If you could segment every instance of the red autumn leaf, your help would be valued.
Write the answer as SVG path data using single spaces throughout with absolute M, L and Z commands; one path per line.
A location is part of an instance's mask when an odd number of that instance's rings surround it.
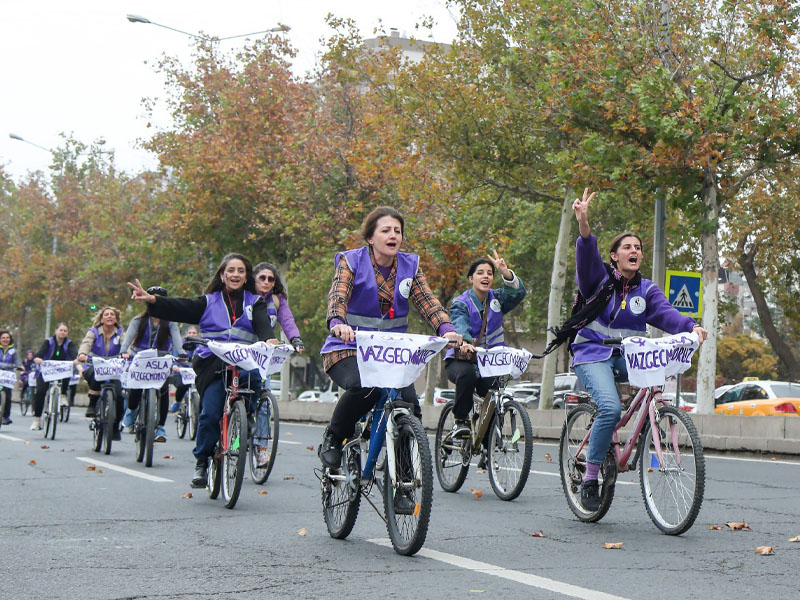
M 292 480 L 295 478 L 292 476 L 286 476 L 282 479 L 287 480 Z
M 755 554 L 764 555 L 773 555 L 775 554 L 774 550 L 772 546 L 760 546 L 755 549 Z
M 471 491 L 472 495 L 477 499 L 481 498 L 483 494 L 483 493 L 481 490 L 473 488 Z
M 188 492 L 183 495 L 182 494 L 182 498 L 191 499 L 193 496 L 194 495 L 190 492 Z
M 307 446 L 306 449 L 310 451 L 313 451 L 314 449 L 314 447 L 312 446 Z
M 615 543 L 604 543 L 603 546 L 604 549 L 622 549 L 623 543 L 621 542 L 617 542 Z
M 267 490 L 262 490 L 264 489 L 260 490 L 257 492 L 261 495 L 265 495 L 267 494 Z
M 49 446 L 45 445 L 43 445 L 39 448 L 44 449 L 49 449 Z
M 552 462 L 552 456 L 548 453 L 547 452 L 544 456 L 545 462 L 550 463 Z
M 96 466 L 94 465 L 90 465 L 85 468 L 86 471 L 94 471 L 96 470 Z
M 752 528 L 745 522 L 727 522 L 725 525 L 734 531 L 743 530 L 752 531 Z
M 708 528 L 710 530 L 721 530 L 721 527 L 717 525 L 709 525 Z
M 530 534 L 531 537 L 542 538 L 546 537 L 541 529 L 539 532 L 535 532 Z
M 34 466 L 37 464 L 35 460 L 30 460 L 28 464 Z
M 169 455 L 166 455 L 162 458 L 167 459 L 173 459 L 173 456 Z

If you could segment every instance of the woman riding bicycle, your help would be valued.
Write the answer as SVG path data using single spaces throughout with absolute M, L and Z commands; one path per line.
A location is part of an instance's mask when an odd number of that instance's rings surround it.
M 170 413 L 177 413 L 185 395 L 191 385 L 184 384 L 180 375 L 180 365 L 176 363 L 173 367 L 172 381 L 176 388 L 175 395 L 175 400 L 169 410 Z M 189 326 L 182 341 L 185 343 L 188 337 L 198 337 L 199 331 L 196 326 Z M 195 349 L 188 350 L 184 348 L 185 358 L 181 359 L 183 366 L 190 364 Z
M 115 357 L 121 354 L 123 330 L 120 324 L 120 311 L 114 307 L 105 306 L 94 317 L 92 325 L 87 331 L 78 349 L 78 361 L 84 363 L 91 357 Z M 96 381 L 94 374 L 94 369 L 91 365 L 83 371 L 82 375 L 88 384 L 88 406 L 85 414 L 86 418 L 94 418 L 96 414 L 96 403 L 100 396 L 101 382 Z M 119 381 L 113 381 L 116 388 L 116 420 L 112 433 L 112 440 L 120 440 L 119 422 L 123 413 L 123 400 L 121 387 Z
M 21 368 L 21 361 L 19 353 L 14 344 L 13 338 L 8 330 L 0 330 L 0 369 L 7 371 L 13 371 Z M 4 411 L 2 415 L 2 424 L 7 425 L 12 423 L 10 416 L 12 400 L 12 388 L 6 387 L 2 391 L 5 395 L 5 404 Z
M 467 277 L 472 286 L 453 301 L 450 310 L 450 317 L 457 333 L 462 334 L 464 342 L 458 354 L 452 349 L 445 354 L 445 366 L 448 379 L 456 385 L 453 413 L 454 419 L 454 437 L 468 437 L 470 430 L 468 418 L 473 402 L 473 395 L 476 391 L 480 397 L 484 396 L 496 381 L 497 377 L 481 378 L 474 357 L 475 348 L 478 344 L 487 348 L 504 345 L 503 326 L 503 316 L 521 303 L 526 294 L 526 288 L 495 250 L 493 258 L 483 258 L 475 260 L 468 269 Z M 503 288 L 491 289 L 496 268 L 502 276 Z M 470 357 L 463 357 L 463 353 L 471 353 Z
M 228 254 L 222 260 L 206 290 L 206 294 L 198 298 L 168 298 L 152 294 L 144 290 L 138 280 L 128 284 L 132 291 L 132 299 L 148 303 L 147 312 L 155 317 L 199 325 L 203 336 L 212 340 L 249 343 L 274 339 L 265 303 L 256 293 L 251 262 L 242 254 Z M 226 392 L 223 377 L 225 363 L 204 346 L 199 346 L 195 352 L 192 362 L 196 375 L 195 384 L 202 401 L 194 454 L 196 462 L 192 485 L 198 489 L 206 486 L 208 460 L 220 438 L 220 420 L 223 414 Z M 261 388 L 258 370 L 240 372 L 240 380 L 246 385 L 248 381 L 256 393 Z
M 261 262 L 254 267 L 254 273 L 256 290 L 266 303 L 271 325 L 275 327 L 279 323 L 283 332 L 298 353 L 303 353 L 305 349 L 292 313 L 289 307 L 285 289 L 275 266 L 266 262 Z M 262 468 L 269 464 L 270 456 L 268 446 L 269 438 L 259 437 L 258 432 L 269 432 L 269 415 L 270 402 L 261 402 L 257 416 L 257 434 L 254 440 L 257 450 L 257 467 Z M 265 391 L 269 390 L 268 381 L 264 387 Z
M 321 350 L 324 369 L 335 383 L 346 390 L 337 403 L 318 452 L 319 458 L 326 467 L 335 468 L 340 465 L 343 439 L 351 435 L 357 422 L 373 408 L 379 398 L 379 389 L 361 387 L 356 355 L 355 328 L 370 331 L 404 332 L 408 329 L 409 299 L 434 331 L 455 343 L 461 343 L 461 336 L 456 333 L 446 311 L 432 293 L 420 268 L 418 255 L 398 251 L 404 239 L 404 218 L 396 209 L 384 206 L 375 209 L 364 219 L 361 232 L 367 246 L 337 254 L 334 261 L 335 272 L 328 299 L 327 324 L 330 333 Z M 415 390 L 413 383 L 400 391 L 405 402 L 414 405 L 417 416 L 422 416 Z
M 595 236 L 591 233 L 588 218 L 588 207 L 595 195 L 586 188 L 581 199 L 576 199 L 572 206 L 581 231 L 576 243 L 576 275 L 579 293 L 586 303 L 581 313 L 587 324 L 579 329 L 571 347 L 575 372 L 591 395 L 598 409 L 589 441 L 586 468 L 581 489 L 581 502 L 588 511 L 598 510 L 600 502 L 598 473 L 609 449 L 613 432 L 621 416 L 621 404 L 615 381 L 627 381 L 627 367 L 620 347 L 603 345 L 603 339 L 646 334 L 647 324 L 672 334 L 695 331 L 703 343 L 707 332 L 690 317 L 683 315 L 672 306 L 657 285 L 641 276 L 642 244 L 638 236 L 629 232 L 619 234 L 612 241 L 609 253 L 611 265 L 603 263 Z
M 20 375 L 20 401 L 24 402 L 29 389 L 28 378 L 31 372 L 36 371 L 36 365 L 34 361 L 34 350 L 27 350 L 25 359 L 22 362 L 22 371 Z
M 33 360 L 39 366 L 44 360 L 65 361 L 76 362 L 77 350 L 75 345 L 68 337 L 68 326 L 64 323 L 58 323 L 54 336 L 46 338 Z M 41 430 L 41 416 L 43 411 L 45 397 L 49 384 L 45 383 L 40 371 L 37 375 L 37 384 L 34 399 L 34 418 L 30 430 Z M 69 378 L 64 378 L 61 383 L 63 395 L 67 393 L 69 384 Z
M 120 350 L 121 355 L 126 359 L 143 350 L 152 349 L 176 355 L 183 352 L 181 348 L 182 341 L 177 323 L 148 315 L 148 311 L 144 311 L 135 317 L 128 326 Z M 167 379 L 158 391 L 159 400 L 158 407 L 158 422 L 154 436 L 154 442 L 166 442 L 166 430 L 164 426 L 167 418 L 169 405 L 169 383 Z M 128 407 L 123 418 L 123 426 L 127 428 L 133 426 L 143 393 L 143 389 L 130 389 L 127 394 L 127 403 Z M 153 286 L 147 289 L 147 294 L 162 297 L 167 297 L 167 292 L 162 286 Z

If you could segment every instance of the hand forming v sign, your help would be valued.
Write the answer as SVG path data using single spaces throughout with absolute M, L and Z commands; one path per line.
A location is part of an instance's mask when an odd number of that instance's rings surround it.
M 143 302 L 151 303 L 155 302 L 155 296 L 147 293 L 143 286 L 138 279 L 134 279 L 135 283 L 127 282 L 128 287 L 133 291 L 130 299 Z
M 579 222 L 583 219 L 581 218 L 588 219 L 588 208 L 591 201 L 595 196 L 596 192 L 589 193 L 589 188 L 585 188 L 583 194 L 583 198 L 574 200 L 572 207 Z
M 510 279 L 511 272 L 503 258 L 499 256 L 496 250 L 493 251 L 494 256 L 488 255 L 487 256 L 494 264 L 497 271 L 506 279 Z

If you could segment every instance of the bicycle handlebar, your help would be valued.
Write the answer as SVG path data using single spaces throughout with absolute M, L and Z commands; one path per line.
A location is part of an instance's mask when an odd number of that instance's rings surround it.
M 602 342 L 603 345 L 621 345 L 623 341 L 623 338 L 619 337 L 615 337 L 617 338 L 605 338 Z

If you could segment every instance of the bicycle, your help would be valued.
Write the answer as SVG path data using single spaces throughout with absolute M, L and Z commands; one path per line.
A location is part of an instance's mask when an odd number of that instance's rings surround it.
M 44 382 L 48 383 L 48 387 L 45 398 L 42 415 L 42 429 L 44 438 L 54 440 L 56 433 L 58 419 L 60 411 L 61 384 L 61 380 L 72 378 L 73 366 L 71 361 L 59 361 L 45 360 L 40 365 L 40 371 Z
M 585 470 L 588 442 L 597 408 L 587 401 L 568 412 L 560 438 L 559 463 L 562 485 L 569 507 L 579 520 L 586 522 L 598 522 L 608 511 L 613 500 L 617 475 L 639 467 L 640 486 L 648 515 L 658 529 L 669 535 L 681 535 L 693 525 L 702 504 L 705 482 L 705 464 L 702 445 L 695 427 L 688 414 L 673 405 L 661 394 L 665 376 L 662 372 L 659 383 L 642 385 L 614 430 L 611 447 L 599 472 L 600 504 L 596 511 L 587 511 L 580 502 L 580 488 Z M 637 337 L 608 339 L 603 342 L 609 345 L 624 344 L 631 385 L 643 384 L 631 349 L 648 343 L 672 359 L 665 375 L 675 374 L 689 368 L 691 355 L 699 343 L 695 334 L 684 334 L 652 340 Z M 627 441 L 620 441 L 620 430 L 636 415 Z
M 447 340 L 418 335 L 400 334 L 379 334 L 355 332 L 360 354 L 367 347 L 366 356 L 370 356 L 371 344 L 376 341 L 382 343 L 406 340 L 408 345 L 427 343 L 426 357 L 421 359 L 414 365 L 398 363 L 381 363 L 381 372 L 376 379 L 370 379 L 360 365 L 362 387 L 376 387 L 374 383 L 386 385 L 402 375 L 403 383 L 390 388 L 380 388 L 380 396 L 374 408 L 357 425 L 353 436 L 343 444 L 341 468 L 314 470 L 320 480 L 324 522 L 331 537 L 342 540 L 352 532 L 363 496 L 384 521 L 394 550 L 399 554 L 409 556 L 419 551 L 426 539 L 433 497 L 433 480 L 430 449 L 422 424 L 413 414 L 413 406 L 399 399 L 399 389 L 413 382 L 429 359 L 447 345 Z M 384 503 L 384 514 L 370 498 L 375 485 Z M 423 357 L 421 353 L 412 349 L 409 355 Z
M 455 405 L 451 400 L 443 407 L 437 427 L 435 440 L 436 474 L 442 489 L 447 492 L 457 492 L 462 486 L 468 473 L 471 457 L 478 456 L 485 457 L 491 486 L 498 498 L 507 501 L 517 498 L 523 490 L 528 478 L 532 459 L 533 441 L 532 425 L 526 409 L 504 391 L 506 377 L 500 377 L 496 386 L 491 389 L 484 399 L 474 396 L 473 412 L 470 419 L 470 434 L 468 439 L 453 439 L 454 418 L 452 413 Z
M 59 403 L 59 420 L 65 423 L 69 421 L 71 411 L 70 396 L 71 392 L 68 390 L 67 394 L 62 394 Z M 69 386 L 77 385 L 80 379 L 80 375 L 75 368 L 69 382 Z
M 32 403 L 33 391 L 36 386 L 36 373 L 39 371 L 32 371 L 27 374 L 27 385 L 23 394 L 21 394 L 20 401 L 20 411 L 22 416 L 26 416 Z
M 114 429 L 117 417 L 117 394 L 122 392 L 118 387 L 125 365 L 125 360 L 117 357 L 92 357 L 92 362 L 95 380 L 101 383 L 100 394 L 98 398 L 94 417 L 89 420 L 89 428 L 92 432 L 93 437 L 92 450 L 99 453 L 103 448 L 106 455 L 110 455 L 113 439 Z
M 161 388 L 171 372 L 172 357 L 163 353 L 159 356 L 155 350 L 144 350 L 133 356 L 122 376 L 122 386 L 128 389 L 142 389 L 142 395 L 134 422 L 133 429 L 137 451 L 136 456 L 137 462 L 144 462 L 146 467 L 152 467 L 158 398 L 155 392 Z
M 191 367 L 186 367 L 180 366 L 180 375 L 183 384 L 188 384 L 189 386 L 185 393 L 183 402 L 181 402 L 176 413 L 176 426 L 178 437 L 184 439 L 188 427 L 191 440 L 196 440 L 198 420 L 200 412 L 200 398 L 195 386 L 194 381 L 195 373 Z

